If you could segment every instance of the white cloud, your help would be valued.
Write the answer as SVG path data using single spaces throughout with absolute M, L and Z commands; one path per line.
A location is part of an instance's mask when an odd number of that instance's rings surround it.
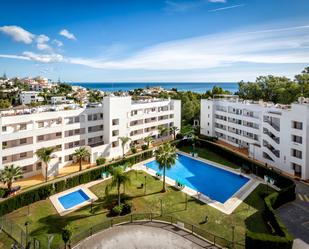
M 66 29 L 64 29 L 60 31 L 59 34 L 67 38 L 68 39 L 72 40 L 76 40 L 76 38 L 73 33 L 71 33 Z
M 239 5 L 235 5 L 219 8 L 209 10 L 209 12 L 216 12 L 225 10 L 237 8 L 246 6 L 244 5 L 246 4 L 237 4 Z
M 52 50 L 51 46 L 46 43 L 51 39 L 47 36 L 42 34 L 38 36 L 37 36 L 36 40 L 37 44 L 37 49 L 41 51 L 52 52 Z
M 63 62 L 64 60 L 63 56 L 59 54 L 53 54 L 55 53 L 49 54 L 39 54 L 27 51 L 25 51 L 24 53 L 23 51 L 23 56 L 30 59 L 31 60 L 44 63 L 59 62 Z
M 63 42 L 60 41 L 56 39 L 55 39 L 51 42 L 54 44 L 58 47 L 62 47 L 63 46 Z
M 33 39 L 34 39 L 35 35 L 22 28 L 18 26 L 3 26 L 1 27 L 0 28 L 0 32 L 2 32 L 6 34 L 11 37 L 14 41 L 21 42 L 28 44 L 32 43 Z

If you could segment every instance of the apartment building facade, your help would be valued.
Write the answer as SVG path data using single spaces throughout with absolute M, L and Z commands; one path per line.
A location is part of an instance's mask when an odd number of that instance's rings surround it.
M 122 150 L 119 137 L 124 136 L 130 137 L 132 144 L 141 143 L 144 137 L 150 135 L 158 139 L 158 126 L 162 125 L 168 128 L 172 126 L 176 126 L 180 128 L 180 101 L 167 99 L 155 99 L 144 101 L 134 101 L 129 97 L 122 97 L 108 96 L 103 99 L 102 103 L 98 104 L 90 104 L 86 107 L 82 107 L 72 104 L 31 108 L 17 111 L 13 110 L 2 111 L 0 119 L 0 167 L 12 164 L 22 166 L 25 177 L 35 175 L 40 173 L 45 174 L 44 166 L 39 160 L 36 155 L 36 151 L 43 147 L 55 147 L 55 151 L 52 159 L 48 167 L 48 176 L 57 175 L 59 170 L 63 167 L 72 163 L 74 151 L 78 148 L 85 146 L 90 153 L 90 162 L 94 163 L 98 157 L 112 158 L 116 158 L 122 155 Z M 124 150 L 127 151 L 130 149 L 129 143 Z
M 227 96 L 225 98 L 201 99 L 200 128 L 201 134 L 208 136 L 216 137 L 220 140 L 240 148 L 247 148 L 250 157 L 277 168 L 289 174 L 305 179 L 309 179 L 309 99 L 305 99 L 301 98 L 297 103 L 294 103 L 289 106 L 275 105 L 271 103 L 247 101 L 243 101 L 234 96 Z

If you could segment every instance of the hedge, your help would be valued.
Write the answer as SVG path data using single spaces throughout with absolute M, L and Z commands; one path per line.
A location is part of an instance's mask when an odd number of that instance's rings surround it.
M 109 170 L 113 167 L 121 165 L 125 163 L 132 165 L 152 157 L 153 153 L 151 149 L 150 151 L 145 151 L 139 154 L 130 156 L 119 161 L 116 161 L 105 166 L 100 166 L 76 173 L 76 174 L 71 176 L 67 176 L 63 179 L 56 180 L 55 182 L 48 182 L 25 191 L 11 197 L 9 197 L 0 202 L 0 216 L 4 215 L 13 211 L 20 208 L 41 200 L 44 200 L 53 194 L 58 193 L 70 188 L 89 182 L 99 179 L 101 176 L 102 172 Z
M 268 223 L 273 227 L 275 235 L 261 233 L 257 233 L 247 230 L 246 233 L 246 249 L 291 249 L 293 244 L 293 239 L 276 214 L 274 210 L 282 205 L 291 201 L 295 200 L 295 182 L 276 171 L 271 169 L 244 156 L 234 152 L 219 145 L 212 142 L 212 139 L 197 139 L 195 143 L 197 147 L 204 148 L 219 154 L 234 163 L 247 168 L 254 174 L 262 178 L 263 179 L 265 175 L 269 176 L 275 180 L 275 185 L 282 190 L 278 192 L 272 193 L 264 198 L 265 206 L 265 210 L 263 216 L 267 223 Z M 185 146 L 191 145 L 191 142 L 187 140 L 182 140 L 177 145 L 178 148 Z

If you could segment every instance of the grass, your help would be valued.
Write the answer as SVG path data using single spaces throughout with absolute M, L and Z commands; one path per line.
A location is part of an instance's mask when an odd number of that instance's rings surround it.
M 200 148 L 196 147 L 195 150 L 198 154 L 199 157 L 225 165 L 235 169 L 240 168 L 240 166 L 224 158 L 218 154 L 205 148 Z M 181 150 L 188 153 L 192 152 L 192 146 L 185 146 L 180 148 L 180 150 Z
M 6 249 L 11 248 L 11 246 L 14 242 L 14 240 L 9 237 L 6 233 L 2 232 L 0 232 L 0 248 L 2 249 Z
M 142 172 L 132 172 L 127 173 L 130 175 L 131 183 L 126 189 L 126 197 L 131 204 L 135 213 L 150 212 L 160 213 L 160 199 L 162 199 L 164 214 L 169 214 L 187 222 L 193 224 L 225 238 L 231 240 L 232 236 L 232 230 L 231 226 L 235 225 L 235 237 L 237 241 L 244 243 L 246 227 L 247 225 L 251 230 L 261 232 L 268 232 L 267 226 L 261 218 L 261 212 L 263 209 L 263 202 L 260 194 L 266 191 L 266 185 L 259 185 L 247 199 L 230 215 L 226 215 L 211 207 L 192 198 L 188 198 L 188 206 L 185 210 L 185 194 L 179 190 L 169 187 L 167 193 L 161 193 L 162 186 L 162 182 Z M 31 235 L 43 241 L 47 241 L 47 234 L 55 234 L 54 242 L 61 242 L 61 229 L 69 223 L 73 229 L 73 235 L 88 230 L 95 225 L 109 219 L 109 212 L 108 207 L 111 203 L 110 198 L 106 198 L 105 193 L 105 187 L 108 182 L 104 182 L 94 186 L 91 189 L 100 199 L 94 203 L 92 214 L 89 206 L 76 211 L 63 217 L 59 216 L 49 200 L 40 201 L 31 205 L 30 210 L 30 215 L 27 217 L 28 209 L 26 206 L 7 215 L 21 226 L 28 220 L 30 223 L 29 230 Z M 144 189 L 139 188 L 144 181 L 147 176 L 147 191 L 144 196 Z M 206 216 L 208 216 L 208 223 L 202 224 Z

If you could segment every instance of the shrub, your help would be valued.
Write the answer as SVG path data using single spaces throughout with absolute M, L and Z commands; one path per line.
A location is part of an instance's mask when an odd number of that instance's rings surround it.
M 176 139 L 183 139 L 184 137 L 185 136 L 181 133 L 177 133 L 176 135 Z
M 56 193 L 58 193 L 64 191 L 66 188 L 66 181 L 64 180 L 60 180 L 62 181 L 55 182 L 54 187 Z
M 96 163 L 98 166 L 101 165 L 105 164 L 106 160 L 104 157 L 99 157 L 96 159 Z
M 135 147 L 131 147 L 131 151 L 134 155 L 137 151 L 137 148 Z
M 123 203 L 123 206 L 122 210 L 121 215 L 125 215 L 131 213 L 131 205 L 129 203 L 125 203 L 124 205 Z
M 116 216 L 120 215 L 121 214 L 123 209 L 123 205 L 121 204 L 122 205 L 118 205 L 112 208 L 111 213 L 111 215 Z
M 4 198 L 6 194 L 6 190 L 2 188 L 0 188 L 0 198 Z
M 149 147 L 145 144 L 144 144 L 141 146 L 142 150 L 147 150 Z

